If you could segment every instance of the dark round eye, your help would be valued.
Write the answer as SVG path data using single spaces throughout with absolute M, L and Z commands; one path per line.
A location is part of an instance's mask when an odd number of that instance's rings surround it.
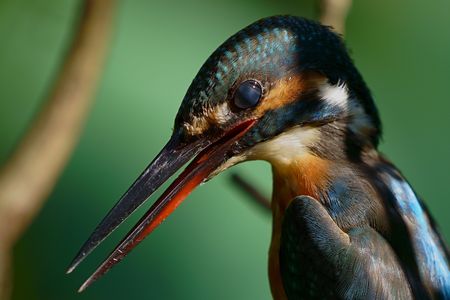
M 234 104 L 239 108 L 244 109 L 254 107 L 257 105 L 261 98 L 262 94 L 262 88 L 260 83 L 254 80 L 248 80 L 241 83 L 237 89 L 234 95 Z

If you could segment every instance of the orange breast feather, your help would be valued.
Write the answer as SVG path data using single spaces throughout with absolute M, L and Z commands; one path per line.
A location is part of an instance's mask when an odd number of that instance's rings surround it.
M 269 252 L 269 277 L 273 299 L 287 299 L 282 283 L 279 262 L 279 257 L 281 230 L 284 212 L 292 200 L 297 196 L 306 195 L 317 199 L 322 191 L 327 187 L 328 178 L 329 162 L 314 155 L 308 154 L 292 163 L 284 166 L 273 167 L 274 186 L 272 203 L 273 219 L 273 227 L 271 244 Z

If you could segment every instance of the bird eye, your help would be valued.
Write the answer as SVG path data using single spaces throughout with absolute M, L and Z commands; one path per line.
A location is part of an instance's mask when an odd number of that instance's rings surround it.
M 254 80 L 249 80 L 242 82 L 236 91 L 234 95 L 234 103 L 238 108 L 245 109 L 253 107 L 257 105 L 261 98 L 262 94 L 262 88 L 260 83 Z

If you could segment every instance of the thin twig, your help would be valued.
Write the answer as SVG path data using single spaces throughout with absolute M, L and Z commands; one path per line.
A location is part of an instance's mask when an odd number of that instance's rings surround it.
M 0 171 L 0 299 L 8 299 L 10 292 L 10 276 L 9 272 L 12 247 L 26 229 L 40 209 L 55 185 L 77 142 L 91 104 L 97 83 L 100 76 L 105 57 L 111 30 L 115 5 L 115 0 L 86 0 L 83 7 L 83 11 L 73 43 L 50 95 L 47 101 L 32 123 L 20 143 Z
M 232 182 L 246 194 L 250 197 L 253 202 L 257 204 L 265 210 L 269 212 L 271 208 L 271 204 L 269 199 L 268 199 L 261 193 L 259 191 L 254 185 L 246 180 L 241 176 L 239 174 L 233 173 L 231 177 Z

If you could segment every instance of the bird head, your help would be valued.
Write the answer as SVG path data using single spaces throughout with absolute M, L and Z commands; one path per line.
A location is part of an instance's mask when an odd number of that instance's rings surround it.
M 380 121 L 370 93 L 351 60 L 342 39 L 327 27 L 301 18 L 286 16 L 278 16 L 260 20 L 241 30 L 222 44 L 207 60 L 196 75 L 183 100 L 175 120 L 173 134 L 166 145 L 98 226 L 80 251 L 69 269 L 69 273 L 110 233 L 172 175 L 191 160 L 187 167 L 154 204 L 108 258 L 84 284 L 82 290 L 106 272 L 109 268 L 120 260 L 171 213 L 195 187 L 224 170 L 240 162 L 255 159 L 262 159 L 274 164 L 286 163 L 304 151 L 313 151 L 332 156 L 345 156 L 357 159 L 359 150 L 366 148 L 376 148 L 380 133 Z

